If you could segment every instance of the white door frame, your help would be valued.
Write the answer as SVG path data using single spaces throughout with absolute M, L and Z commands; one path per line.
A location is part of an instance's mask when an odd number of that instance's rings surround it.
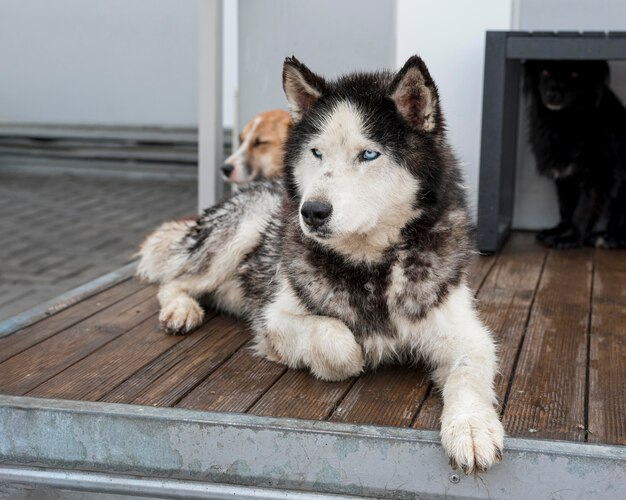
M 198 0 L 198 145 L 199 149 L 198 174 L 198 207 L 199 211 L 214 204 L 221 199 L 223 192 L 223 183 L 219 174 L 219 168 L 223 160 L 222 86 L 222 0 Z

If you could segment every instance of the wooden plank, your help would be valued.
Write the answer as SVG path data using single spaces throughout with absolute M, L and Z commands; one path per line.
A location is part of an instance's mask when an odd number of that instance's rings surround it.
M 593 262 L 593 251 L 588 248 L 574 251 L 549 250 L 544 270 L 533 306 L 524 344 L 522 348 L 503 418 L 506 431 L 511 435 L 551 439 L 566 439 L 572 441 L 583 441 L 585 437 L 585 400 L 587 353 L 587 338 L 589 322 L 591 281 Z
M 340 382 L 325 382 L 317 379 L 307 371 L 289 370 L 277 381 L 249 411 L 254 414 L 268 416 L 317 420 L 323 420 L 327 418 L 335 407 L 347 392 L 354 382 L 354 378 Z
M 243 413 L 248 411 L 260 398 L 287 370 L 284 365 L 268 361 L 253 353 L 249 344 L 240 349 L 225 363 L 200 384 L 175 406 L 184 408 L 208 411 L 239 412 Z
M 430 385 L 427 371 L 423 368 L 395 366 L 386 366 L 374 371 L 367 372 L 358 379 L 349 392 L 330 416 L 331 421 L 390 426 L 409 427 L 419 407 L 423 402 L 429 390 Z
M 415 418 L 411 427 L 418 429 L 429 430 L 436 430 L 440 428 L 440 420 L 443 407 L 443 402 L 439 391 L 432 385 L 421 407 L 418 414 Z
M 0 393 L 18 395 L 23 395 L 75 363 L 103 345 L 118 337 L 156 312 L 155 288 L 147 287 L 75 325 L 12 357 L 0 364 Z
M 498 347 L 499 371 L 495 379 L 496 394 L 500 402 L 504 400 L 521 346 L 523 342 L 535 294 L 540 281 L 547 254 L 547 249 L 535 241 L 535 236 L 531 233 L 513 233 L 497 267 L 487 280 L 478 295 L 478 310 L 481 317 L 494 334 Z
M 135 371 L 184 338 L 180 336 L 167 335 L 159 328 L 157 316 L 158 307 L 155 301 L 150 301 L 150 314 L 143 322 L 102 346 L 68 368 L 29 392 L 27 396 L 51 398 L 96 401 Z
M 150 308 L 144 321 L 127 330 L 79 361 L 27 394 L 27 395 L 51 398 L 97 401 L 136 372 L 175 345 L 189 337 L 167 335 L 160 328 L 157 315 L 158 305 L 154 298 L 149 301 Z
M 468 273 L 468 285 L 474 292 L 476 294 L 491 270 L 494 266 L 497 260 L 497 256 L 476 255 L 473 260 Z
M 109 272 L 30 308 L 0 321 L 0 338 L 5 337 L 54 315 L 74 305 L 128 280 L 131 276 L 135 267 L 135 263 L 131 263 Z M 42 256 L 32 257 L 40 252 L 33 248 L 27 253 L 31 256 L 25 260 L 35 261 L 36 274 L 44 272 L 60 277 L 69 275 L 65 263 L 72 257 L 46 253 Z M 18 273 L 17 281 L 10 289 L 0 290 L 0 315 L 2 308 L 2 304 L 6 305 L 9 301 L 7 293 L 13 297 L 24 296 L 20 291 L 28 288 L 28 283 L 22 283 L 24 277 Z M 3 249 L 5 256 L 9 251 L 16 259 L 21 242 L 11 241 Z M 5 210 L 12 207 L 10 199 L 7 204 L 0 202 L 0 212 L 14 212 L 6 217 L 18 214 L 15 210 Z M 40 294 L 39 288 L 31 298 L 46 295 L 45 290 Z M 16 273 L 4 272 L 3 276 L 5 283 L 8 276 Z M 20 260 L 17 267 L 23 266 L 26 261 Z M 24 216 L 23 209 L 19 215 Z M 61 270 L 57 273 L 59 265 Z M 38 276 L 35 280 L 40 281 Z
M 595 442 L 626 445 L 626 250 L 597 250 L 592 299 L 592 315 L 590 341 L 588 431 L 588 441 Z
M 83 300 L 72 306 L 34 324 L 17 331 L 6 337 L 0 338 L 0 363 L 40 342 L 112 305 L 135 293 L 143 287 L 136 279 L 130 279 Z
M 546 254 L 545 248 L 536 243 L 533 233 L 513 233 L 477 295 L 479 315 L 492 331 L 499 346 L 499 372 L 496 377 L 495 384 L 498 399 L 502 402 L 505 398 L 520 346 L 523 341 L 526 327 L 536 287 L 539 281 Z M 422 429 L 438 429 L 442 406 L 440 393 L 433 389 L 422 406 L 413 426 Z
M 187 337 L 160 356 L 137 371 L 111 392 L 99 400 L 103 401 L 158 406 L 173 406 L 227 359 L 250 338 L 250 332 L 232 317 L 218 316 L 206 324 L 194 334 Z

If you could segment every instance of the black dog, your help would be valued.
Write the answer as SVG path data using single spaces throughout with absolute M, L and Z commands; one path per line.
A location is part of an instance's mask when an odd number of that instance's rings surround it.
M 539 232 L 537 238 L 548 246 L 556 248 L 574 248 L 584 244 L 601 247 L 614 248 L 626 246 L 626 110 L 607 85 L 610 69 L 605 61 L 527 61 L 525 87 L 529 100 L 528 112 L 530 131 L 530 144 L 535 157 L 539 173 L 555 180 L 557 189 L 561 221 L 556 227 Z

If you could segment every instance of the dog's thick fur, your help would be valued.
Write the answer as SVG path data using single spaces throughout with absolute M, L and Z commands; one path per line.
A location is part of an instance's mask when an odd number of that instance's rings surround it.
M 308 368 L 319 378 L 332 381 L 358 375 L 364 368 L 395 360 L 424 360 L 432 366 L 434 379 L 442 391 L 444 405 L 441 420 L 442 444 L 453 462 L 469 473 L 487 469 L 501 458 L 504 431 L 494 408 L 495 347 L 491 335 L 478 319 L 464 274 L 473 251 L 471 229 L 458 167 L 447 143 L 437 89 L 422 60 L 412 56 L 399 73 L 353 74 L 332 82 L 322 79 L 294 58 L 285 60 L 283 82 L 295 124 L 285 145 L 286 182 L 253 183 L 222 204 L 207 210 L 197 221 L 165 224 L 147 239 L 142 248 L 138 274 L 160 284 L 161 322 L 172 333 L 185 333 L 200 325 L 204 315 L 197 298 L 210 293 L 218 306 L 248 320 L 252 326 L 257 353 L 294 368 Z
M 244 184 L 254 181 L 273 179 L 281 177 L 283 173 L 283 146 L 292 123 L 291 117 L 287 111 L 277 109 L 260 113 L 247 122 L 239 136 L 239 146 L 225 161 L 221 169 L 224 180 L 233 184 Z
M 550 247 L 571 248 L 586 244 L 594 246 L 613 248 L 626 246 L 626 110 L 607 85 L 609 69 L 605 61 L 527 61 L 526 66 L 526 89 L 529 100 L 528 108 L 530 145 L 535 156 L 539 173 L 554 180 L 556 185 L 560 212 L 560 222 L 556 227 L 539 232 L 538 239 Z

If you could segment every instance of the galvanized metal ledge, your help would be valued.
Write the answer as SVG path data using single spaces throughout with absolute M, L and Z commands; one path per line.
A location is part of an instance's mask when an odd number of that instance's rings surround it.
M 26 397 L 0 396 L 0 465 L 0 481 L 15 482 L 15 470 L 21 470 L 23 478 L 31 470 L 91 472 L 117 478 L 138 476 L 147 481 L 192 481 L 196 484 L 238 486 L 249 492 L 255 490 L 255 498 L 275 498 L 271 490 L 367 496 L 382 498 L 446 497 L 453 498 L 543 498 L 557 491 L 563 497 L 618 498 L 626 488 L 626 447 L 508 438 L 503 462 L 477 479 L 450 469 L 436 432 L 397 428 L 271 418 L 246 415 L 75 401 L 46 400 Z M 64 488 L 80 489 L 80 478 L 65 474 Z M 194 498 L 220 498 L 218 491 L 194 491 Z M 106 492 L 106 481 L 93 481 L 89 486 Z M 116 493 L 123 493 L 123 482 L 117 481 Z M 40 484 L 45 484 L 45 475 L 39 474 Z M 60 487 L 51 481 L 50 487 Z M 137 494 L 130 488 L 127 494 Z
M 333 500 L 354 499 L 353 496 L 330 495 L 265 488 L 260 488 L 219 484 L 210 484 L 202 482 L 134 477 L 110 474 L 103 474 L 75 471 L 58 471 L 35 468 L 0 466 L 0 498 L 3 492 L 2 484 L 23 485 L 29 490 L 44 491 L 55 489 L 102 493 L 112 495 L 130 495 L 142 497 L 173 499 L 239 499 L 296 500 L 317 500 L 328 499 Z M 16 492 L 13 487 L 11 493 Z

